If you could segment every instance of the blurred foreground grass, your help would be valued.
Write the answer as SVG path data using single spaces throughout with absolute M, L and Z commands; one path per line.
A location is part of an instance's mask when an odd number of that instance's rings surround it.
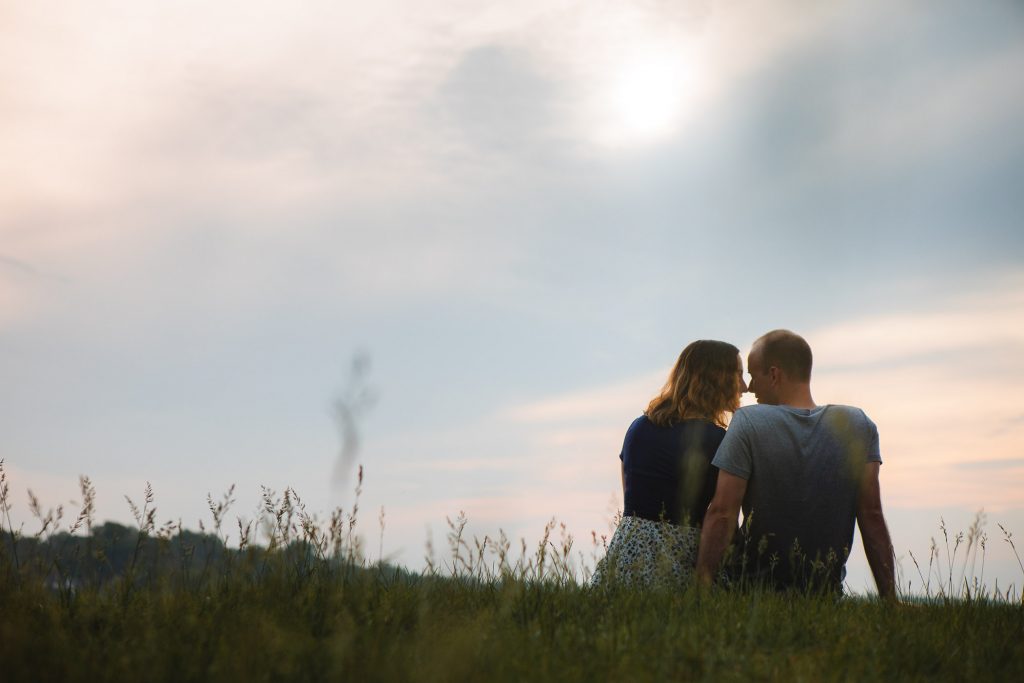
M 1024 680 L 1024 608 L 1018 600 L 979 598 L 978 593 L 893 605 L 862 598 L 836 599 L 757 592 L 594 589 L 581 585 L 569 563 L 571 539 L 560 548 L 545 540 L 534 552 L 511 559 L 507 540 L 466 542 L 458 519 L 452 525 L 448 558 L 423 575 L 364 561 L 354 529 L 357 510 L 336 513 L 319 526 L 292 491 L 279 498 L 266 490 L 262 545 L 253 544 L 254 531 L 239 523 L 240 548 L 226 548 L 222 529 L 231 495 L 209 505 L 215 522 L 208 533 L 193 534 L 173 525 L 156 528 L 151 491 L 135 510 L 138 528 L 91 524 L 89 480 L 83 480 L 83 513 L 61 532 L 62 512 L 36 510 L 43 531 L 26 539 L 10 527 L 4 487 L 4 533 L 0 541 L 0 681 L 384 680 L 463 681 L 830 680 Z

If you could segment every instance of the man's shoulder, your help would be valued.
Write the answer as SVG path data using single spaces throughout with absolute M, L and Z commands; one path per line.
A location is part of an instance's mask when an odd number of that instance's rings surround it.
M 858 407 L 854 406 L 839 404 L 830 404 L 826 406 L 827 412 L 833 419 L 837 418 L 846 419 L 847 421 L 864 422 L 868 422 L 873 424 L 872 420 L 868 417 L 864 410 Z
M 737 422 L 736 417 L 740 418 L 739 423 L 745 422 L 754 423 L 783 419 L 785 414 L 785 409 L 779 405 L 759 404 L 755 404 L 739 408 L 734 415 L 733 422 Z
M 756 404 L 739 408 L 734 415 L 732 425 L 744 429 L 763 427 L 773 427 L 785 423 L 804 423 L 807 419 L 824 418 L 826 422 L 839 423 L 846 426 L 857 425 L 875 425 L 861 408 L 842 404 L 826 404 L 810 410 L 798 409 L 783 405 Z
M 835 411 L 853 413 L 867 416 L 861 408 L 854 406 L 842 404 L 826 404 L 825 408 Z
M 771 414 L 779 410 L 781 406 L 769 404 L 753 404 L 741 407 L 735 413 L 750 416 L 762 414 Z
M 769 419 L 794 413 L 798 411 L 805 415 L 809 412 L 783 405 L 763 404 L 752 404 L 738 409 L 735 414 L 753 418 L 764 418 Z M 825 404 L 809 411 L 811 415 L 817 411 L 826 411 L 841 414 L 857 415 L 867 417 L 866 413 L 859 407 L 841 404 Z

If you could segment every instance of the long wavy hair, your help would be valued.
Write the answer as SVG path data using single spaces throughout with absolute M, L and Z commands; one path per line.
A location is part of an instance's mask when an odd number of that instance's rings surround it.
M 685 419 L 704 419 L 722 427 L 727 427 L 727 415 L 735 412 L 739 407 L 739 350 L 734 346 L 725 342 L 710 340 L 698 340 L 690 344 L 682 351 L 661 392 L 651 400 L 644 414 L 658 426 L 669 427 Z

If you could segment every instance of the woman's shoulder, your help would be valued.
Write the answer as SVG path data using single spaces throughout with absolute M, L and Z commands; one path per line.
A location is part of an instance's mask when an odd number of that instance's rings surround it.
M 703 432 L 707 434 L 719 434 L 724 436 L 726 430 L 722 427 L 710 421 L 702 419 L 686 419 L 678 424 L 679 428 L 699 432 Z
M 708 437 L 721 439 L 727 431 L 722 427 L 704 419 L 685 419 L 666 426 L 659 425 L 650 419 L 645 413 L 633 420 L 626 433 L 636 433 L 642 431 L 651 431 L 665 434 L 686 435 L 700 434 Z
M 642 414 L 633 420 L 627 429 L 627 434 L 636 432 L 655 425 L 649 419 L 646 414 Z
M 676 441 L 691 443 L 699 442 L 716 446 L 725 437 L 726 430 L 710 421 L 701 419 L 685 419 L 666 427 L 656 427 L 651 422 L 653 428 L 658 430 L 663 434 L 662 438 L 666 438 Z

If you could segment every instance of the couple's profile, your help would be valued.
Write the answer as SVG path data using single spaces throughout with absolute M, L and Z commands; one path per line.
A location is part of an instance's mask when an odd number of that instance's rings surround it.
M 743 359 L 736 346 L 721 341 L 699 340 L 683 349 L 663 388 L 627 429 L 620 454 L 624 503 L 622 518 L 594 575 L 594 584 L 613 582 L 637 586 L 682 586 L 698 582 L 841 594 L 856 524 L 880 596 L 895 598 L 894 564 L 890 537 L 882 510 L 879 482 L 880 454 L 877 428 L 861 409 L 843 405 L 816 405 L 810 391 L 812 352 L 805 339 L 788 330 L 773 330 L 754 341 L 747 359 L 750 383 L 745 382 Z M 758 404 L 740 408 L 740 396 L 749 390 Z

